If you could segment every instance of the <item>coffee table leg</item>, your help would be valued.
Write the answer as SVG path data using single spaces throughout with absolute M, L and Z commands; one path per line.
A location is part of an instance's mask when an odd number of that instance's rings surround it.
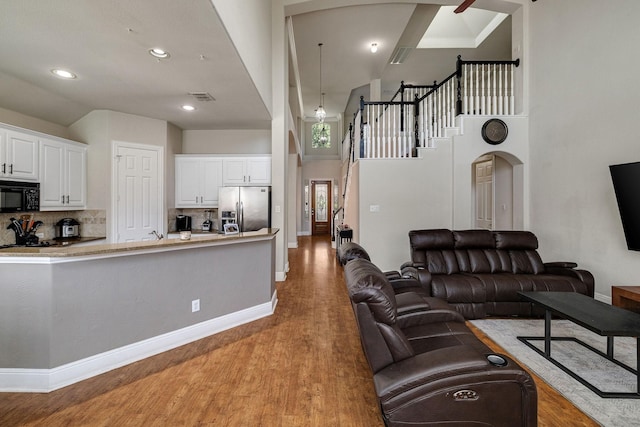
M 545 310 L 545 357 L 549 358 L 550 356 L 551 342 L 550 344 L 551 330 L 551 311 L 549 310 Z
M 612 336 L 607 336 L 607 354 L 608 358 L 612 360 L 614 356 L 614 337 Z

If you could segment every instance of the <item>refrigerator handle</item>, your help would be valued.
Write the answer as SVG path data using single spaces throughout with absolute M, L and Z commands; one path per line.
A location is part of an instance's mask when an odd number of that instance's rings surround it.
M 244 223 L 243 225 L 244 219 L 243 215 L 244 213 L 243 206 L 243 202 L 240 202 L 240 222 L 239 227 L 240 231 L 243 231 Z

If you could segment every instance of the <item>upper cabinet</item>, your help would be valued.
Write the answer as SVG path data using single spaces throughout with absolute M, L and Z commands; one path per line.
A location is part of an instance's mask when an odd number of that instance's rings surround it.
M 11 130 L 0 129 L 0 176 L 4 179 L 12 179 L 30 181 L 38 181 L 38 157 L 39 153 L 38 146 L 38 138 L 32 135 Z
M 40 140 L 40 210 L 78 210 L 86 208 L 87 158 L 87 149 L 83 144 L 44 139 Z
M 230 157 L 228 158 L 223 158 L 223 184 L 226 186 L 248 186 L 257 185 L 259 186 L 271 184 L 271 157 Z
M 222 183 L 222 178 L 223 164 L 222 159 L 210 156 L 190 155 L 177 155 L 175 159 L 176 170 L 175 193 L 175 200 L 176 208 L 213 208 L 218 206 L 218 190 Z

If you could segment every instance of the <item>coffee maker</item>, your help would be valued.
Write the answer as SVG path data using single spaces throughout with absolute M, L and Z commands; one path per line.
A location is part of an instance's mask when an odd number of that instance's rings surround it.
M 177 231 L 191 231 L 191 220 L 192 220 L 191 216 L 181 215 L 177 215 L 176 218 L 176 227 Z
M 205 220 L 202 224 L 202 231 L 207 232 L 209 232 L 213 230 L 213 222 L 211 218 L 212 212 L 211 210 L 205 210 Z

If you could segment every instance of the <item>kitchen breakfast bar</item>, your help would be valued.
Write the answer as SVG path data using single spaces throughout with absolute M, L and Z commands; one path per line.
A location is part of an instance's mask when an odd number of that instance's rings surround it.
M 277 228 L 231 235 L 216 234 L 194 237 L 190 240 L 173 239 L 76 247 L 16 248 L 0 250 L 0 391 L 48 392 L 213 334 L 273 314 L 277 301 L 275 282 L 275 237 Z

